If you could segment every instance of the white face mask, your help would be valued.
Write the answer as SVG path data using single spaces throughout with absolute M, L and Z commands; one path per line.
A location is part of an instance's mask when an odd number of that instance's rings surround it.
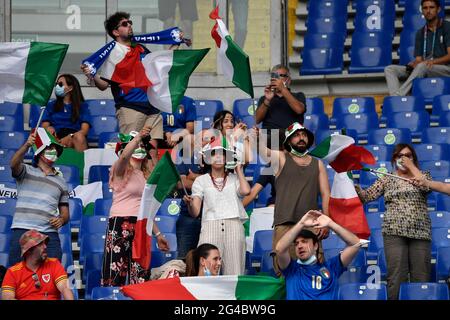
M 44 153 L 44 158 L 49 162 L 54 162 L 58 159 L 57 152 L 57 151 L 53 149 L 51 150 L 45 150 Z
M 403 171 L 406 171 L 406 168 L 402 165 L 402 161 L 401 159 L 397 159 L 396 162 L 396 164 L 397 168 Z
M 144 160 L 147 155 L 146 150 L 143 148 L 138 148 L 136 149 L 135 149 L 132 155 L 133 158 L 137 160 Z
M 312 255 L 310 258 L 305 261 L 303 261 L 299 259 L 297 259 L 297 263 L 301 265 L 311 265 L 317 262 L 317 259 L 315 255 Z

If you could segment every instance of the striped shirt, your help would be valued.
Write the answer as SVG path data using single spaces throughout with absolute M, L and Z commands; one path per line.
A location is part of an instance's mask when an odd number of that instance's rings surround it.
M 15 214 L 11 228 L 26 229 L 35 229 L 41 232 L 57 232 L 57 230 L 50 225 L 49 220 L 59 216 L 58 205 L 68 205 L 68 187 L 61 173 L 47 175 L 39 168 L 24 164 L 21 172 L 16 176 L 13 175 L 17 182 L 17 201 Z

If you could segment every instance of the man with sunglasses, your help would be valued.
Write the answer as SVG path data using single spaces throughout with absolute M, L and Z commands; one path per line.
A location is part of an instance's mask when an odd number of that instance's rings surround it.
M 69 287 L 67 274 L 58 259 L 47 257 L 47 245 L 49 241 L 49 237 L 33 229 L 23 234 L 19 241 L 21 250 L 22 261 L 9 268 L 2 283 L 2 300 L 60 300 L 62 296 L 66 300 L 74 300 L 73 294 Z
M 305 96 L 302 92 L 292 93 L 289 88 L 291 81 L 289 70 L 286 66 L 281 65 L 277 65 L 272 68 L 270 84 L 265 87 L 264 94 L 259 100 L 256 112 L 256 124 L 262 123 L 262 128 L 267 130 L 268 147 L 273 149 L 270 142 L 271 134 L 271 130 L 278 130 L 280 148 L 284 140 L 283 133 L 285 129 L 289 127 L 292 123 L 297 122 L 303 125 L 304 119 L 304 114 L 306 111 L 306 100 Z

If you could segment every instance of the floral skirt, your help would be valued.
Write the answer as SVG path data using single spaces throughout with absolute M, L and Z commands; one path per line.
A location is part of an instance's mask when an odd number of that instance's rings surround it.
M 110 217 L 108 223 L 108 228 L 105 243 L 103 262 L 101 286 L 121 286 L 129 284 L 135 284 L 144 282 L 150 280 L 150 270 L 143 269 L 140 264 L 132 260 L 132 244 L 135 234 L 136 217 Z

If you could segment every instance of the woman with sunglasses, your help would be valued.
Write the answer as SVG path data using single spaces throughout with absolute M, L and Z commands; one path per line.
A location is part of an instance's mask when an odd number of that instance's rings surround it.
M 88 108 L 83 96 L 79 82 L 72 74 L 63 74 L 58 77 L 55 89 L 56 100 L 52 101 L 48 104 L 43 116 L 42 123 L 42 127 L 46 128 L 51 133 L 56 136 L 60 143 L 66 147 L 73 148 L 80 152 L 88 149 L 87 140 L 87 136 L 90 127 L 89 118 L 90 118 Z
M 430 281 L 431 263 L 431 222 L 427 209 L 427 199 L 430 189 L 424 186 L 415 186 L 407 180 L 420 175 L 425 175 L 427 180 L 431 178 L 428 172 L 420 172 L 416 153 L 413 147 L 407 144 L 399 144 L 395 146 L 391 161 L 395 173 L 399 178 L 385 175 L 380 178 L 371 186 L 364 190 L 356 187 L 357 192 L 362 202 L 371 202 L 384 195 L 385 210 L 382 231 L 387 268 L 388 296 L 389 300 L 397 300 L 401 282 L 407 282 L 409 273 L 411 282 L 426 282 Z

